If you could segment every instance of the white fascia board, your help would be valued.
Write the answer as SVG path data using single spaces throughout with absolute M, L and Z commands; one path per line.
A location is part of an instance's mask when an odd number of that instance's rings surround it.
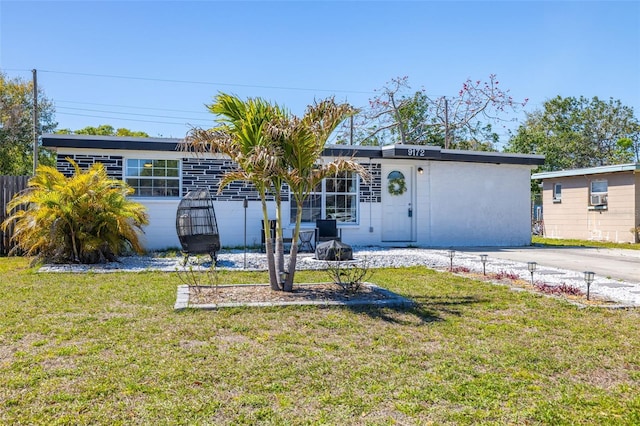
M 629 164 L 602 166 L 588 168 L 576 169 L 536 173 L 531 176 L 531 179 L 543 179 L 563 177 L 611 173 L 630 171 L 640 171 L 640 163 L 627 163 Z

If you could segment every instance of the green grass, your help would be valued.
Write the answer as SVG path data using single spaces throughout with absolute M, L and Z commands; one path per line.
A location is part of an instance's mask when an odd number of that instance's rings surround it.
M 419 306 L 409 309 L 363 309 L 300 307 L 256 309 L 240 308 L 218 311 L 172 311 L 179 279 L 173 274 L 149 272 L 134 274 L 39 274 L 29 269 L 25 259 L 0 258 L 0 419 L 0 424 L 274 424 L 278 425 L 353 424 L 628 424 L 640 424 L 640 316 L 638 310 L 579 309 L 561 301 L 422 268 L 377 270 L 371 281 L 418 301 Z M 221 272 L 221 283 L 266 282 L 264 273 Z M 296 275 L 298 282 L 326 281 L 326 272 L 301 272 Z
M 616 248 L 625 249 L 640 250 L 640 244 L 623 243 L 619 243 L 600 241 L 591 241 L 572 239 L 562 239 L 548 238 L 537 236 L 532 236 L 532 244 L 550 246 L 563 246 L 586 247 Z

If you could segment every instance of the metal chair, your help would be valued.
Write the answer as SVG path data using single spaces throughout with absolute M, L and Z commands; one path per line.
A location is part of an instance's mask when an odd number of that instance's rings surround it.
M 275 244 L 276 233 L 277 221 L 274 219 L 269 219 L 269 231 L 274 244 Z M 261 221 L 262 226 L 261 231 L 261 250 L 263 253 L 266 252 L 266 248 L 264 220 Z M 289 246 L 292 242 L 292 238 L 290 237 L 283 236 L 283 243 L 286 251 L 288 245 Z
M 299 236 L 300 242 L 298 252 L 306 252 L 313 253 L 315 250 L 314 244 L 312 241 L 315 235 L 316 230 L 312 229 L 305 229 L 300 231 Z
M 316 245 L 321 242 L 334 240 L 341 241 L 341 229 L 337 228 L 337 219 L 316 219 L 316 232 L 315 239 Z

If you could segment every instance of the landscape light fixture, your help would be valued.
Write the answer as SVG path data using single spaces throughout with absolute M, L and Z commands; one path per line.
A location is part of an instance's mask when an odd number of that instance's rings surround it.
M 536 269 L 537 265 L 537 263 L 535 262 L 528 262 L 528 269 L 531 274 L 531 281 L 532 287 L 534 284 L 534 273 Z
M 248 198 L 244 197 L 243 201 L 244 217 L 244 269 L 247 269 L 247 218 Z
M 288 273 L 287 271 L 284 271 L 280 272 L 280 277 L 281 283 L 283 286 L 284 288 L 284 285 L 288 277 Z
M 486 275 L 486 264 L 488 256 L 487 254 L 481 254 L 480 257 L 481 261 L 483 265 L 483 275 L 487 276 Z
M 584 271 L 584 279 L 587 285 L 587 300 L 591 299 L 590 298 L 590 286 L 591 284 L 594 280 L 595 273 L 590 271 Z
M 450 259 L 450 271 L 452 271 L 453 267 L 453 259 L 455 255 L 455 250 L 448 250 L 448 255 Z
M 417 171 L 418 173 L 418 174 L 422 175 L 424 173 L 424 169 L 422 167 L 418 167 Z

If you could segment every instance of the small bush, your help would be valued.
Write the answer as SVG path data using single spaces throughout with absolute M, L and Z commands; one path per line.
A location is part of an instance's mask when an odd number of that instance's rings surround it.
M 450 272 L 455 273 L 467 273 L 471 272 L 470 268 L 462 266 L 457 266 L 450 269 Z
M 498 280 L 507 279 L 512 280 L 516 280 L 520 279 L 519 275 L 511 271 L 507 272 L 507 271 L 502 270 L 492 275 L 494 278 Z
M 368 259 L 365 257 L 362 262 L 355 263 L 353 262 L 345 263 L 341 261 L 327 262 L 327 272 L 334 283 L 341 287 L 344 292 L 348 294 L 353 294 L 360 290 L 362 283 L 371 277 L 372 273 Z
M 214 287 L 217 291 L 219 281 L 216 267 L 216 263 L 212 258 L 209 267 L 205 267 L 204 257 L 200 256 L 196 256 L 195 262 L 189 263 L 189 259 L 185 258 L 182 267 L 184 269 L 176 268 L 176 274 L 182 283 L 194 289 L 199 293 L 202 286 L 207 285 Z
M 139 239 L 142 225 L 148 224 L 148 217 L 143 205 L 127 198 L 134 190 L 121 180 L 109 178 L 103 165 L 98 162 L 86 171 L 82 171 L 74 161 L 67 158 L 75 170 L 74 176 L 68 178 L 53 167 L 45 166 L 38 167 L 36 175 L 30 179 L 27 189 L 14 197 L 7 206 L 7 212 L 12 214 L 1 224 L 4 231 L 15 223 L 12 239 L 16 244 L 15 251 L 36 257 L 34 261 L 45 261 L 57 263 L 95 263 L 116 260 L 116 256 L 131 250 L 140 253 L 144 251 Z
M 580 289 L 574 286 L 569 285 L 563 282 L 559 285 L 552 285 L 542 282 L 535 282 L 534 286 L 537 290 L 547 294 L 563 295 L 567 295 L 580 296 L 584 294 Z

